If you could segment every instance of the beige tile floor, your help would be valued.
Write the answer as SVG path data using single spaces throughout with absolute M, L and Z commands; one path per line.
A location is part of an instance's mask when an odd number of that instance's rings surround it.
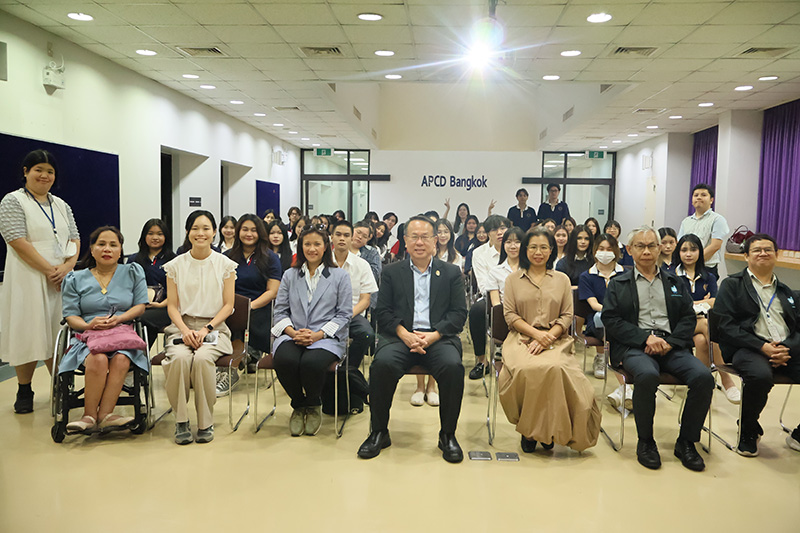
M 16 388 L 15 379 L 0 383 L 0 533 L 69 532 L 344 531 L 606 531 L 719 531 L 800 532 L 800 454 L 789 449 L 776 421 L 786 388 L 777 386 L 763 415 L 765 433 L 759 458 L 742 458 L 715 442 L 704 473 L 694 473 L 683 468 L 671 452 L 677 433 L 678 397 L 671 402 L 659 396 L 655 430 L 664 462 L 661 471 L 648 471 L 635 460 L 635 426 L 631 417 L 626 422 L 626 446 L 617 454 L 602 437 L 596 447 L 580 454 L 557 445 L 553 451 L 524 455 L 518 463 L 465 461 L 458 466 L 445 463 L 436 447 L 438 412 L 430 406 L 412 407 L 407 401 L 415 386 L 412 376 L 401 380 L 390 425 L 393 444 L 374 460 L 359 460 L 355 453 L 368 431 L 368 413 L 351 418 L 341 439 L 335 439 L 332 418 L 327 416 L 319 436 L 291 438 L 288 433 L 289 401 L 279 386 L 278 413 L 257 435 L 252 432 L 252 415 L 235 434 L 227 428 L 227 400 L 217 403 L 215 442 L 178 447 L 171 440 L 175 420 L 170 416 L 141 437 L 122 434 L 107 438 L 75 436 L 58 445 L 51 441 L 46 372 L 40 367 L 33 383 L 37 393 L 34 414 L 14 415 L 11 409 Z M 487 445 L 485 422 L 486 402 L 480 382 L 467 382 L 457 437 L 464 450 L 519 451 L 518 435 L 500 412 L 494 448 Z M 737 411 L 719 392 L 714 395 L 714 429 L 732 435 Z M 795 391 L 787 412 L 789 421 L 800 422 L 800 391 Z M 166 405 L 161 369 L 154 370 L 158 407 Z M 615 412 L 604 404 L 604 425 L 617 429 Z M 235 404 L 243 406 L 243 388 L 235 389 Z M 465 365 L 472 359 L 471 348 L 465 344 Z M 601 381 L 590 378 L 600 395 Z

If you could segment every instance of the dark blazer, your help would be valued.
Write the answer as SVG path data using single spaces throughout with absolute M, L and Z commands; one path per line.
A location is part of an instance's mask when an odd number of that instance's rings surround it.
M 408 331 L 413 331 L 414 301 L 414 284 L 410 258 L 388 265 L 383 269 L 375 314 L 379 330 L 381 343 L 403 342 L 395 334 L 398 325 L 403 325 Z M 430 326 L 442 336 L 441 342 L 448 342 L 460 348 L 460 342 L 458 335 L 462 330 L 466 320 L 467 312 L 463 281 L 459 267 L 434 258 L 432 263 L 430 294 L 431 298 L 430 309 Z
M 612 278 L 609 283 L 603 304 L 602 319 L 607 338 L 610 343 L 610 359 L 616 365 L 620 364 L 627 350 L 631 348 L 644 350 L 649 332 L 638 327 L 639 301 L 634 275 L 635 271 L 631 269 Z M 696 326 L 696 320 L 692 298 L 684 282 L 673 274 L 662 270 L 660 274 L 663 285 L 667 310 L 671 333 L 665 340 L 675 349 L 687 349 L 693 346 L 693 337 Z
M 754 325 L 760 313 L 760 306 L 757 293 L 753 286 L 746 269 L 727 277 L 720 286 L 712 312 L 717 316 L 716 340 L 719 344 L 723 358 L 726 362 L 730 363 L 735 352 L 742 348 L 747 348 L 759 353 L 763 344 L 768 341 L 757 336 L 754 331 Z M 783 317 L 791 333 L 782 344 L 788 346 L 792 356 L 800 356 L 800 333 L 797 326 L 800 321 L 800 308 L 797 295 L 786 284 L 777 281 L 776 298 L 783 310 Z

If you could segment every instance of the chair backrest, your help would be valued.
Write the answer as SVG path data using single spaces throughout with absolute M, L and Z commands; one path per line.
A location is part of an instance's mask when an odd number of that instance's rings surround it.
M 714 311 L 712 307 L 708 312 L 708 317 L 709 339 L 713 342 L 718 342 L 719 322 L 719 317 Z
M 574 317 L 581 317 L 585 319 L 591 314 L 593 310 L 589 304 L 586 300 L 580 300 L 578 295 L 578 291 L 574 289 L 573 294 L 573 313 Z
M 509 329 L 504 317 L 504 312 L 502 303 L 492 307 L 491 311 L 492 317 L 492 338 L 500 341 L 504 341 L 509 333 Z
M 226 323 L 231 331 L 232 334 L 243 333 L 249 329 L 250 309 L 250 299 L 237 293 L 235 296 L 233 313 L 226 319 Z

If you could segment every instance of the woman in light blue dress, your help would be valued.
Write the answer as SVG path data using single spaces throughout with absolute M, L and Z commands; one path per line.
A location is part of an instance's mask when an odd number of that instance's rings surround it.
M 142 267 L 136 263 L 121 264 L 123 238 L 118 229 L 105 225 L 91 233 L 89 251 L 79 264 L 76 270 L 67 275 L 62 285 L 63 316 L 74 331 L 105 330 L 130 321 L 142 315 L 148 300 L 146 280 Z M 133 421 L 133 417 L 123 417 L 113 413 L 131 362 L 143 370 L 148 371 L 147 357 L 143 350 L 122 350 L 112 353 L 91 353 L 85 343 L 73 337 L 70 346 L 59 364 L 59 373 L 74 371 L 83 365 L 85 369 L 84 413 L 80 420 L 67 424 L 68 431 L 89 431 L 97 426 L 101 429 L 123 426 Z

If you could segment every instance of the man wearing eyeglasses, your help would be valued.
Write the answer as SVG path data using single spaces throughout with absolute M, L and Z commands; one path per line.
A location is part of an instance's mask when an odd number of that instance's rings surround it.
M 457 463 L 463 461 L 463 453 L 456 439 L 455 434 L 464 389 L 464 371 L 459 334 L 463 328 L 467 314 L 463 284 L 459 267 L 434 258 L 435 246 L 434 224 L 425 216 L 415 216 L 406 223 L 404 237 L 408 256 L 406 260 L 390 264 L 383 271 L 375 314 L 379 330 L 379 343 L 370 371 L 369 393 L 371 418 L 371 432 L 358 451 L 358 456 L 365 459 L 376 457 L 385 448 L 391 445 L 388 429 L 389 413 L 398 380 L 414 365 L 422 365 L 439 383 L 440 397 L 440 420 L 441 426 L 438 445 L 446 462 Z
M 651 469 L 660 469 L 661 460 L 653 434 L 653 419 L 660 371 L 669 373 L 689 386 L 678 438 L 673 452 L 687 469 L 698 471 L 705 469 L 704 461 L 695 448 L 695 443 L 699 441 L 703 423 L 710 406 L 714 380 L 708 368 L 691 354 L 696 321 L 692 298 L 685 284 L 672 273 L 661 270 L 657 264 L 661 249 L 659 234 L 651 227 L 643 226 L 634 230 L 629 236 L 627 248 L 635 263 L 633 269 L 612 278 L 608 285 L 602 312 L 602 320 L 610 346 L 610 357 L 612 365 L 621 366 L 634 377 L 633 408 L 638 435 L 637 458 L 640 464 Z
M 739 441 L 735 451 L 741 455 L 751 457 L 758 455 L 758 443 L 763 431 L 758 421 L 774 382 L 774 373 L 787 375 L 796 382 L 800 382 L 800 333 L 797 328 L 800 318 L 797 294 L 777 279 L 774 270 L 777 260 L 777 246 L 775 240 L 767 234 L 755 234 L 746 240 L 743 249 L 748 268 L 725 279 L 720 286 L 712 313 L 717 318 L 716 337 L 724 360 L 735 367 L 742 377 L 743 382 Z M 800 451 L 800 424 L 786 439 L 787 446 L 796 451 Z

